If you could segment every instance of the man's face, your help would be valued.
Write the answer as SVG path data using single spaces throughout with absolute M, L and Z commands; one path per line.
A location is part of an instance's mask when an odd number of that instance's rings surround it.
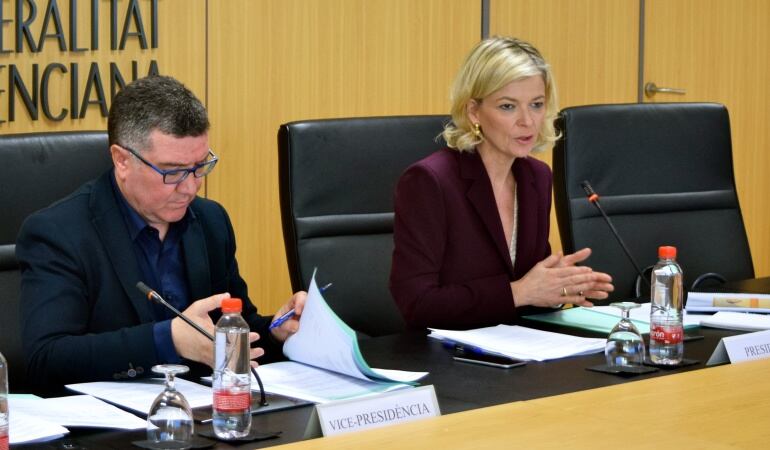
M 111 149 L 115 168 L 115 175 L 122 193 L 128 202 L 147 223 L 156 228 L 164 234 L 169 224 L 181 220 L 190 204 L 195 197 L 204 179 L 197 178 L 190 174 L 180 184 L 164 184 L 162 175 L 134 156 L 126 149 L 114 144 Z M 148 148 L 133 148 L 146 160 L 162 170 L 190 168 L 206 160 L 208 156 L 209 146 L 207 134 L 195 137 L 185 137 L 179 138 L 156 130 L 150 133 Z

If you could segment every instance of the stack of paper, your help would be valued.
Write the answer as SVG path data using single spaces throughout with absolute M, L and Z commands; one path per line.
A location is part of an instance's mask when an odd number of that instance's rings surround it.
M 117 405 L 122 406 L 146 415 L 155 399 L 164 389 L 164 381 L 160 379 L 143 379 L 134 381 L 106 382 L 91 382 L 66 385 L 69 389 L 96 397 Z M 210 406 L 212 402 L 212 393 L 211 388 L 180 378 L 175 378 L 175 387 L 187 400 L 191 408 Z
M 734 330 L 753 331 L 766 330 L 770 329 L 770 315 L 721 311 L 711 316 L 707 316 L 701 320 L 701 326 L 730 329 Z
M 459 331 L 431 329 L 430 337 L 477 348 L 485 352 L 525 360 L 543 361 L 571 356 L 598 353 L 604 351 L 606 340 L 597 338 L 584 338 L 544 331 L 519 326 L 499 325 L 497 326 L 465 331 Z
M 88 395 L 69 396 L 45 399 L 34 396 L 11 395 L 9 399 L 10 421 L 10 444 L 33 443 L 46 441 L 58 438 L 69 432 L 66 427 L 106 428 L 132 430 L 146 428 L 146 422 L 136 416 Z
M 309 286 L 307 299 L 300 321 L 300 329 L 285 342 L 283 352 L 291 361 L 269 364 L 260 367 L 258 371 L 263 380 L 267 392 L 318 402 L 324 402 L 378 393 L 412 386 L 418 380 L 426 376 L 428 372 L 410 372 L 370 368 L 362 356 L 355 332 L 336 315 L 327 304 L 317 286 L 314 275 Z
M 751 312 L 770 313 L 770 294 L 719 293 L 690 292 L 688 298 L 686 307 L 687 311 L 702 312 L 732 311 L 739 312 Z

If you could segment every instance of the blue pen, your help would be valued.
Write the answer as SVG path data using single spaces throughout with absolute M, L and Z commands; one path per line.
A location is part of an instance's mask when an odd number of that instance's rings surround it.
M 269 331 L 280 326 L 295 315 L 294 308 L 281 316 L 269 325 Z M 328 283 L 328 284 L 320 288 L 319 290 L 321 293 L 325 292 L 328 288 L 332 286 L 332 283 Z

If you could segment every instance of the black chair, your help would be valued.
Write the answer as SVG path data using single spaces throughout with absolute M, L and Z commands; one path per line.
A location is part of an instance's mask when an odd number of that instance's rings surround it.
M 15 243 L 18 232 L 25 218 L 32 213 L 69 194 L 84 182 L 96 177 L 111 166 L 106 132 L 63 132 L 8 135 L 0 136 L 0 210 L 3 215 L 0 226 L 0 350 L 8 361 L 10 387 L 13 392 L 23 392 L 29 387 L 25 381 L 26 363 L 21 341 L 21 325 L 19 311 L 20 283 L 20 273 L 15 255 Z
M 336 314 L 355 330 L 371 337 L 395 333 L 404 329 L 404 322 L 389 292 L 388 285 L 393 246 L 393 192 L 398 179 L 407 166 L 446 145 L 437 139 L 449 119 L 445 116 L 405 116 L 397 117 L 335 119 L 295 122 L 282 125 L 278 132 L 281 212 L 285 245 L 291 281 L 294 290 L 307 289 L 314 268 L 318 268 L 317 280 L 320 286 L 332 281 L 333 285 L 324 295 Z
M 641 268 L 653 265 L 657 259 L 657 248 L 661 245 L 676 245 L 687 287 L 703 274 L 716 273 L 731 281 L 754 277 L 753 264 L 736 191 L 733 169 L 729 117 L 725 107 L 718 104 L 692 103 L 664 103 L 660 104 L 627 104 L 580 106 L 562 110 L 556 125 L 563 135 L 554 148 L 553 166 L 555 207 L 564 251 L 569 252 L 585 247 L 594 249 L 588 265 L 612 275 L 616 290 L 610 300 L 626 299 L 636 296 L 634 288 L 637 273 L 596 208 L 589 201 L 580 183 L 587 179 L 599 195 L 601 204 Z

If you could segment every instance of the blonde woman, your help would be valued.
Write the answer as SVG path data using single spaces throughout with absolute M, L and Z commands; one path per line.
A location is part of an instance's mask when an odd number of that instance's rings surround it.
M 391 291 L 409 327 L 467 328 L 515 322 L 520 314 L 536 311 L 531 307 L 557 307 L 566 303 L 591 306 L 589 299 L 604 299 L 613 288 L 610 276 L 576 264 L 588 258 L 590 250 L 584 249 L 570 255 L 552 254 L 548 241 L 552 178 L 549 167 L 529 154 L 545 147 L 558 138 L 552 125 L 557 111 L 555 86 L 550 69 L 537 49 L 527 42 L 512 38 L 496 37 L 481 41 L 471 52 L 458 73 L 451 92 L 452 120 L 443 133 L 449 147 L 435 153 L 409 167 L 399 180 L 395 195 L 394 251 L 390 281 Z

